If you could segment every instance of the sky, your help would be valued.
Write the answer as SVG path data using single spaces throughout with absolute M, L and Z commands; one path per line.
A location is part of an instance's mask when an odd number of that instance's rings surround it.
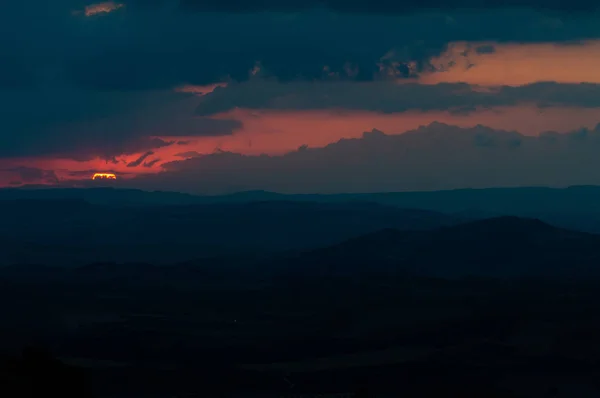
M 94 186 L 93 174 L 101 171 L 117 174 L 114 186 L 208 194 L 256 190 L 299 193 L 366 192 L 521 186 L 557 186 L 600 184 L 600 8 L 593 1 L 571 0 L 454 1 L 424 0 L 417 2 L 377 0 L 266 0 L 251 2 L 239 0 L 126 0 L 99 2 L 80 0 L 26 0 L 4 4 L 0 24 L 0 186 Z

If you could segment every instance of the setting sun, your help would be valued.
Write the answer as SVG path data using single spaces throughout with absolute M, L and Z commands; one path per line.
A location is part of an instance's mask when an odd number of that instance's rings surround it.
M 113 173 L 95 173 L 92 178 L 92 180 L 101 179 L 107 179 L 116 180 L 116 175 Z

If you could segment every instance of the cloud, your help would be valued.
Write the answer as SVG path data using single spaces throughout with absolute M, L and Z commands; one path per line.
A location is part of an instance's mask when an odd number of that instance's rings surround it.
M 212 92 L 219 87 L 226 87 L 228 83 L 213 83 L 215 84 L 203 85 L 192 85 L 188 84 L 177 87 L 175 89 L 176 92 L 188 93 L 192 93 L 198 95 L 204 95 Z
M 32 0 L 25 2 L 10 2 L 0 18 L 0 32 L 13 40 L 0 42 L 0 72 L 11 71 L 24 74 L 15 80 L 29 84 L 60 80 L 78 87 L 108 90 L 167 89 L 178 87 L 206 86 L 232 80 L 245 80 L 258 61 L 269 74 L 284 80 L 325 78 L 324 67 L 334 74 L 368 80 L 378 73 L 382 57 L 391 51 L 402 56 L 394 61 L 402 69 L 412 61 L 418 68 L 426 65 L 426 59 L 444 52 L 447 43 L 455 41 L 556 42 L 599 38 L 598 13 L 590 12 L 573 15 L 539 11 L 545 9 L 578 9 L 570 2 L 533 2 L 534 9 L 519 7 L 499 7 L 503 2 L 488 3 L 470 0 L 445 7 L 441 0 L 430 2 L 348 1 L 238 2 L 203 1 L 195 4 L 199 10 L 213 9 L 224 12 L 187 12 L 194 8 L 191 3 L 169 0 L 104 2 L 87 6 L 87 14 L 96 13 L 91 19 L 71 15 L 72 9 L 82 9 L 80 0 L 55 2 Z M 250 8 L 262 12 L 239 13 Z M 385 15 L 369 13 L 377 10 L 384 11 Z
M 526 135 L 536 135 L 548 130 L 566 132 L 584 126 L 592 130 L 600 119 L 600 108 L 549 108 L 541 109 L 531 106 L 515 106 L 479 111 L 467 115 L 453 114 L 446 111 L 432 112 L 410 112 L 384 114 L 375 112 L 330 110 L 322 111 L 251 111 L 239 109 L 222 116 L 244 120 L 243 130 L 231 136 L 215 137 L 197 137 L 189 140 L 184 147 L 174 144 L 151 150 L 156 154 L 148 158 L 145 164 L 157 157 L 162 160 L 149 167 L 127 168 L 127 164 L 139 158 L 144 151 L 137 152 L 130 155 L 121 155 L 110 158 L 81 161 L 51 157 L 36 158 L 0 159 L 0 170 L 22 165 L 47 170 L 55 170 L 61 181 L 75 179 L 66 171 L 90 170 L 119 172 L 124 173 L 122 180 L 144 173 L 156 173 L 160 171 L 163 163 L 215 152 L 219 149 L 226 152 L 237 152 L 247 155 L 258 155 L 263 153 L 277 155 L 295 150 L 306 143 L 309 148 L 319 148 L 344 138 L 360 138 L 363 131 L 369 131 L 374 127 L 389 134 L 398 134 L 436 121 L 468 128 L 480 124 L 503 130 L 516 130 Z M 12 181 L 0 172 L 0 186 Z M 191 151 L 198 152 L 182 158 L 176 155 Z M 82 177 L 87 179 L 89 174 Z
M 105 14 L 113 12 L 125 6 L 120 3 L 116 3 L 113 1 L 107 1 L 103 2 L 86 6 L 83 13 L 86 17 L 89 17 L 100 14 Z
M 475 47 L 475 52 L 478 54 L 492 54 L 496 52 L 496 47 L 492 44 L 483 44 L 485 45 L 480 45 Z
M 559 84 L 552 82 L 543 82 L 517 87 L 504 86 L 489 90 L 463 83 L 441 83 L 433 85 L 425 85 L 416 83 L 394 84 L 387 82 L 302 82 L 282 83 L 275 80 L 259 79 L 230 85 L 226 88 L 214 92 L 203 97 L 197 109 L 197 113 L 202 116 L 217 114 L 237 108 L 287 110 L 308 110 L 331 109 L 360 110 L 388 113 L 401 112 L 412 110 L 426 111 L 439 110 L 452 110 L 463 113 L 480 108 L 487 108 L 520 104 L 534 104 L 540 107 L 557 106 L 590 107 L 600 107 L 600 84 Z
M 399 1 L 391 2 L 387 0 L 289 0 L 284 2 L 277 0 L 263 0 L 259 2 L 250 2 L 243 0 L 180 0 L 181 7 L 187 10 L 201 11 L 246 12 L 274 11 L 293 12 L 305 11 L 314 8 L 323 8 L 342 13 L 369 13 L 402 14 L 413 13 L 417 11 L 434 9 L 449 10 L 462 8 L 477 9 L 490 9 L 506 7 L 508 2 L 500 0 L 491 1 L 463 0 L 449 2 L 442 0 L 426 0 L 417 2 L 411 1 Z M 600 7 L 596 3 L 585 0 L 576 0 L 567 2 L 559 1 L 535 0 L 521 0 L 517 2 L 509 2 L 513 7 L 532 8 L 551 11 L 579 12 L 596 10 Z
M 475 68 L 469 69 L 470 74 L 504 54 L 502 43 L 562 43 L 600 38 L 599 15 L 593 12 L 575 14 L 547 13 L 533 3 L 533 8 L 493 8 L 500 2 L 479 8 L 466 1 L 445 9 L 437 2 L 388 4 L 381 1 L 369 3 L 372 10 L 386 14 L 368 13 L 366 1 L 292 2 L 215 2 L 191 3 L 172 0 L 125 0 L 92 4 L 84 0 L 44 1 L 8 1 L 0 16 L 0 35 L 12 38 L 0 42 L 0 158 L 114 159 L 124 155 L 136 156 L 198 137 L 231 137 L 244 128 L 240 121 L 214 113 L 244 104 L 252 109 L 264 103 L 267 109 L 291 109 L 297 103 L 301 109 L 341 108 L 393 112 L 411 109 L 410 98 L 399 98 L 393 80 L 420 81 L 431 72 L 432 60 L 446 53 L 450 42 L 491 42 L 496 52 L 479 51 Z M 491 106 L 524 101 L 514 96 L 524 93 L 539 99 L 535 93 L 502 91 L 500 98 L 478 93 L 455 94 L 462 86 L 409 91 L 410 84 L 403 95 L 415 97 L 416 109 L 440 109 L 444 105 L 459 113 L 477 106 Z M 550 102 L 578 106 L 594 106 L 594 87 L 548 91 Z M 558 58 L 569 60 L 573 76 L 590 76 L 596 64 L 574 53 Z M 254 80 L 288 82 L 287 88 L 267 84 L 265 93 L 248 91 L 246 87 L 264 88 Z M 575 3 L 552 2 L 548 8 L 575 10 Z M 72 15 L 73 10 L 87 10 L 94 16 Z M 341 83 L 318 87 L 317 82 Z M 362 98 L 340 99 L 341 94 Z M 591 65 L 583 74 L 584 64 Z M 434 101 L 426 96 L 440 96 Z
M 192 94 L 176 93 L 171 91 L 155 92 L 99 92 L 59 87 L 49 87 L 42 90 L 0 90 L 0 118 L 3 130 L 0 134 L 0 157 L 47 156 L 87 160 L 95 157 L 108 158 L 124 154 L 134 154 L 167 146 L 174 143 L 169 137 L 197 136 L 219 136 L 230 135 L 243 126 L 240 121 L 228 119 L 213 119 L 194 116 L 194 110 L 198 104 L 198 97 Z M 34 106 L 32 102 L 33 97 L 40 106 Z
M 150 161 L 146 162 L 143 163 L 143 166 L 147 168 L 151 168 L 161 160 L 160 158 L 156 158 Z
M 359 139 L 344 139 L 323 148 L 304 148 L 279 156 L 247 156 L 230 152 L 218 153 L 163 164 L 165 172 L 154 175 L 140 176 L 131 181 L 132 186 L 155 189 L 179 190 L 197 193 L 215 193 L 259 189 L 281 192 L 327 193 L 336 192 L 360 192 L 449 189 L 474 187 L 542 185 L 559 186 L 600 183 L 600 125 L 593 129 L 581 129 L 565 134 L 549 132 L 536 137 L 525 136 L 516 132 L 496 130 L 482 126 L 464 128 L 438 123 L 433 124 L 399 135 L 388 135 L 376 130 L 365 134 Z
M 418 79 L 419 83 L 434 84 L 442 82 L 453 83 L 461 82 L 477 85 L 489 85 L 493 86 L 504 85 L 513 86 L 524 85 L 540 82 L 551 82 L 572 84 L 581 83 L 600 83 L 600 41 L 594 40 L 571 43 L 505 43 L 483 42 L 451 42 L 444 52 L 429 60 L 430 69 L 420 74 Z
M 456 41 L 555 42 L 600 38 L 597 14 L 589 13 L 569 17 L 518 8 L 450 10 L 423 7 L 415 12 L 383 15 L 365 14 L 342 14 L 310 9 L 292 14 L 279 12 L 235 13 L 185 12 L 166 1 L 154 7 L 127 4 L 128 13 L 114 13 L 79 24 L 70 23 L 68 33 L 57 46 L 64 56 L 57 67 L 61 68 L 63 76 L 79 87 L 108 90 L 166 89 L 176 87 L 206 87 L 231 80 L 246 81 L 258 62 L 263 72 L 285 81 L 297 79 L 329 79 L 332 75 L 348 79 L 371 80 L 379 75 L 386 56 L 395 55 L 388 63 L 385 69 L 396 68 L 400 76 L 410 64 L 419 72 L 428 67 L 427 60 L 444 52 L 448 43 Z M 229 32 L 244 31 L 239 36 Z M 433 25 L 436 29 L 422 29 Z
M 150 131 L 151 135 L 172 136 L 219 136 L 230 135 L 243 127 L 243 123 L 241 121 L 233 119 L 218 119 L 193 117 L 191 113 L 188 117 L 182 120 L 172 120 L 167 128 L 163 127 L 164 130 L 155 129 L 154 131 Z
M 188 152 L 183 152 L 177 153 L 173 156 L 185 158 L 190 158 L 195 157 L 202 156 L 202 154 L 196 151 L 186 151 Z
M 32 167 L 19 166 L 14 168 L 2 170 L 0 171 L 12 173 L 20 180 L 13 183 L 24 184 L 36 183 L 47 184 L 56 184 L 60 182 L 55 172 L 51 170 L 44 170 Z
M 102 172 L 116 174 L 114 175 L 118 175 L 120 174 L 112 170 L 105 170 L 91 169 L 89 170 L 82 170 L 74 171 L 64 170 L 68 176 L 73 177 L 81 178 L 81 177 L 89 179 L 91 179 L 94 174 Z
M 154 152 L 150 151 L 148 151 L 135 160 L 127 164 L 127 167 L 137 167 L 143 163 L 146 158 L 154 154 Z

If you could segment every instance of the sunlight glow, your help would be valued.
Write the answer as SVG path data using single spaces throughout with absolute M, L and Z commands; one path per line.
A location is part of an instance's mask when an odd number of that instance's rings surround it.
M 95 173 L 92 178 L 92 180 L 101 179 L 107 179 L 116 180 L 116 175 L 113 173 Z

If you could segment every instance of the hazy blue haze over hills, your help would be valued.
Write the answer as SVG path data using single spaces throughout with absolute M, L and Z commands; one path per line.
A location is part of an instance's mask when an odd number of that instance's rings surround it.
M 0 200 L 17 199 L 81 199 L 93 204 L 124 206 L 240 203 L 261 201 L 326 202 L 342 203 L 353 202 L 368 202 L 408 209 L 421 209 L 450 214 L 461 218 L 474 219 L 507 215 L 537 218 L 562 227 L 593 232 L 600 232 L 600 186 L 574 186 L 564 189 L 537 187 L 477 189 L 465 189 L 445 191 L 419 192 L 398 192 L 365 194 L 299 195 L 286 195 L 261 191 L 240 192 L 235 194 L 214 196 L 197 196 L 173 192 L 150 192 L 135 190 L 104 188 L 78 189 L 0 189 Z
M 1 264 L 26 263 L 68 265 L 96 262 L 147 262 L 163 264 L 217 256 L 249 256 L 253 258 L 289 251 L 304 251 L 337 244 L 346 240 L 387 229 L 403 231 L 424 231 L 490 217 L 509 216 L 539 219 L 558 227 L 600 234 L 600 187 L 582 186 L 563 189 L 539 188 L 507 188 L 426 192 L 320 195 L 283 195 L 269 192 L 255 191 L 219 196 L 196 196 L 171 192 L 151 192 L 105 188 L 81 189 L 0 189 L 0 234 L 2 238 Z M 448 244 L 445 240 L 437 242 L 430 236 L 428 250 L 434 252 Z M 532 232 L 532 225 L 523 225 L 512 232 L 517 237 Z M 466 252 L 474 252 L 468 247 L 463 247 Z
M 395 207 L 363 202 L 335 203 L 323 203 L 303 201 L 241 202 L 149 206 L 91 204 L 83 199 L 48 199 L 4 200 L 0 210 L 0 235 L 3 239 L 2 263 L 18 263 L 69 264 L 96 261 L 114 261 L 125 262 L 138 261 L 170 263 L 208 256 L 237 254 L 264 255 L 287 250 L 299 250 L 328 245 L 385 228 L 397 228 L 403 230 L 418 230 L 435 228 L 457 222 L 457 218 L 426 210 L 408 210 Z
M 264 191 L 247 191 L 225 195 L 199 196 L 176 192 L 146 191 L 131 189 L 97 188 L 48 188 L 44 189 L 34 188 L 8 188 L 0 189 L 0 200 L 25 199 L 82 199 L 94 204 L 107 204 L 128 205 L 159 204 L 166 205 L 284 200 L 293 201 L 336 202 L 343 201 L 369 201 L 394 205 L 407 208 L 423 208 L 446 212 L 457 212 L 475 209 L 495 211 L 529 211 L 538 210 L 578 212 L 589 211 L 600 212 L 600 186 L 573 186 L 566 188 L 527 187 L 506 188 L 462 189 L 444 191 L 398 192 L 321 194 L 281 194 Z

